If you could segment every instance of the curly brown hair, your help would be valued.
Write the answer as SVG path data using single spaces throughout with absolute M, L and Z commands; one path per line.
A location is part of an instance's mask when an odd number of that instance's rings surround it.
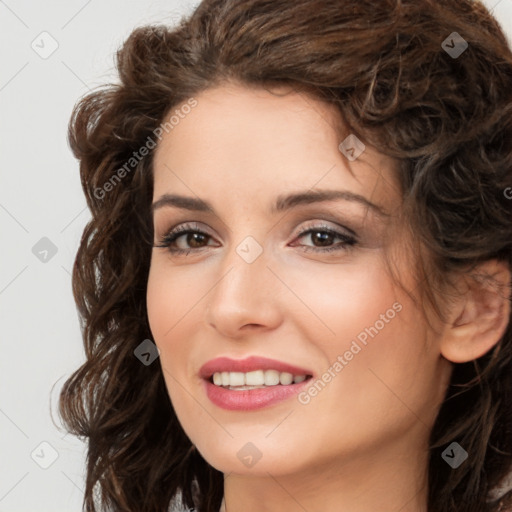
M 187 507 L 196 506 L 199 512 L 217 512 L 223 496 L 223 474 L 209 465 L 193 447 L 174 413 L 159 364 L 141 365 L 133 350 L 151 335 L 146 308 L 146 290 L 153 240 L 151 215 L 153 150 L 141 157 L 137 149 L 154 147 L 160 126 L 177 106 L 205 90 L 230 79 L 251 87 L 285 84 L 304 90 L 333 105 L 358 137 L 400 162 L 399 178 L 417 239 L 427 250 L 425 292 L 432 292 L 434 284 L 446 282 L 449 275 L 494 258 L 512 264 L 512 53 L 501 27 L 479 1 L 463 0 L 205 0 L 177 26 L 145 26 L 134 30 L 116 55 L 120 81 L 89 93 L 75 105 L 69 128 L 69 143 L 80 164 L 81 182 L 92 216 L 84 231 L 73 269 L 73 292 L 80 318 L 87 361 L 68 378 L 60 393 L 59 412 L 68 431 L 88 440 L 85 510 L 163 512 L 179 494 Z M 491 494 L 504 480 L 512 468 L 512 325 L 510 319 L 505 334 L 489 352 L 473 362 L 454 364 L 451 381 L 430 437 L 428 512 L 499 512 L 512 504 L 512 491 L 499 496 Z M 444 448 L 456 438 L 471 456 L 471 462 L 454 471 L 440 458 Z M 456 31 L 469 45 L 460 56 L 450 55 L 441 44 Z

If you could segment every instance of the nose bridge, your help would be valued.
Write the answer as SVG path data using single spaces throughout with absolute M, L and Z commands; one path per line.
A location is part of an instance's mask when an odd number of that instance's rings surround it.
M 225 253 L 219 274 L 220 278 L 209 297 L 208 312 L 208 321 L 220 330 L 225 330 L 224 334 L 234 335 L 239 328 L 247 324 L 255 324 L 267 326 L 275 325 L 279 311 L 274 288 L 279 284 L 267 266 L 270 262 L 263 245 L 251 236 L 247 236 L 230 250 Z
M 253 236 L 248 236 L 230 250 L 226 252 L 222 265 L 223 269 L 221 275 L 225 276 L 220 281 L 216 287 L 217 295 L 221 294 L 226 301 L 236 301 L 241 306 L 254 300 L 259 301 L 261 297 L 266 295 L 269 274 L 271 274 L 267 267 L 269 262 L 262 245 Z

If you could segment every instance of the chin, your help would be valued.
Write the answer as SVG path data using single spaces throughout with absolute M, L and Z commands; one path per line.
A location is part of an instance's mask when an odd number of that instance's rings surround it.
M 233 473 L 237 474 L 267 477 L 269 473 L 275 475 L 289 474 L 300 470 L 307 463 L 302 457 L 301 450 L 297 447 L 286 447 L 281 444 L 281 449 L 271 446 L 271 443 L 256 440 L 253 442 L 234 438 L 224 445 L 224 449 L 220 449 L 219 445 L 212 447 L 211 439 L 205 441 L 206 451 L 196 444 L 196 446 L 201 455 L 211 466 L 225 474 Z M 297 456 L 301 456 L 301 460 L 297 460 Z

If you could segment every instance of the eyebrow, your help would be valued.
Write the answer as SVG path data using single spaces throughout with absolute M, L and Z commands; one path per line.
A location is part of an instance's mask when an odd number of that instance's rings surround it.
M 338 200 L 343 200 L 360 203 L 362 205 L 367 207 L 381 217 L 389 217 L 388 213 L 384 211 L 381 207 L 373 203 L 363 196 L 346 190 L 311 190 L 278 196 L 271 208 L 271 213 L 275 214 L 281 212 L 307 204 Z M 210 203 L 202 199 L 172 194 L 164 194 L 156 201 L 152 205 L 151 209 L 153 213 L 158 209 L 165 207 L 175 207 L 191 211 L 195 211 L 215 213 L 214 209 Z

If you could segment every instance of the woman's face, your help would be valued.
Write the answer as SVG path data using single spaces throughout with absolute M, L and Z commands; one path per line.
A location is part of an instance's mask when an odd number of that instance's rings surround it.
M 408 295 L 396 285 L 386 269 L 386 252 L 398 270 L 402 283 L 417 295 L 419 291 L 414 272 L 414 255 L 407 251 L 406 231 L 399 222 L 401 194 L 393 173 L 393 161 L 367 146 L 359 156 L 360 146 L 337 135 L 337 117 L 330 107 L 304 94 L 273 95 L 267 91 L 226 85 L 201 93 L 158 144 L 154 161 L 154 219 L 155 245 L 174 228 L 185 228 L 168 247 L 153 247 L 147 291 L 147 310 L 170 398 L 183 429 L 206 460 L 221 472 L 267 475 L 290 474 L 328 464 L 343 464 L 380 453 L 392 460 L 395 454 L 426 453 L 428 436 L 448 380 L 449 366 L 440 358 L 439 342 Z M 253 357 L 272 359 L 243 366 L 235 362 Z M 243 390 L 243 383 L 268 386 Z M 320 200 L 320 192 L 333 195 L 330 200 Z M 218 358 L 231 360 L 206 365 Z M 166 194 L 185 198 L 172 201 Z

